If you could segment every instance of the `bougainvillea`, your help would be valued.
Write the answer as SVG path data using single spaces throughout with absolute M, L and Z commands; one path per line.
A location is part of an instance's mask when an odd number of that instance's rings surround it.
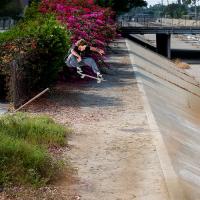
M 45 13 L 54 13 L 59 21 L 66 24 L 68 30 L 70 30 L 72 34 L 72 42 L 74 42 L 83 37 L 90 45 L 101 47 L 105 47 L 107 43 L 108 43 L 116 37 L 116 25 L 113 19 L 114 17 L 114 12 L 109 8 L 103 8 L 97 5 L 91 0 L 42 0 L 39 7 L 40 12 Z

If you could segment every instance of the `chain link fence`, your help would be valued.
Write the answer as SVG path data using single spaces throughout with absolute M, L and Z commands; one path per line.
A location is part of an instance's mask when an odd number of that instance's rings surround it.
M 0 17 L 0 31 L 3 31 L 8 30 L 16 24 L 17 20 L 15 20 L 9 17 Z

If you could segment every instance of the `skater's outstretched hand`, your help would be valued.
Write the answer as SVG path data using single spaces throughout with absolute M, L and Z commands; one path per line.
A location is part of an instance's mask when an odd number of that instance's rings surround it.
M 99 53 L 102 57 L 105 53 L 104 50 L 100 49 L 99 50 Z
M 96 48 L 97 47 L 90 47 L 90 50 L 96 52 L 100 54 L 101 56 L 105 54 L 104 50 Z
M 79 56 L 77 59 L 78 62 L 81 62 L 82 58 Z

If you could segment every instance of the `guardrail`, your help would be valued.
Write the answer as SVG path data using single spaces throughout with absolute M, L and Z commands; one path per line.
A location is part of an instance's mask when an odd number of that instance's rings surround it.
M 195 20 L 190 20 L 186 18 L 181 19 L 169 18 L 160 18 L 142 17 L 135 17 L 131 19 L 133 20 L 121 19 L 118 22 L 120 27 L 167 27 L 200 27 L 200 21 L 199 19 Z

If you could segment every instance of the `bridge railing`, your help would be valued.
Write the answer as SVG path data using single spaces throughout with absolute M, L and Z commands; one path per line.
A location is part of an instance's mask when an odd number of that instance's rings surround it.
M 0 17 L 0 31 L 8 30 L 9 29 L 16 24 L 17 21 L 9 17 Z
M 120 19 L 119 22 L 119 26 L 124 27 L 161 27 L 166 27 L 164 26 L 171 27 L 200 27 L 200 19 L 192 20 L 190 20 L 186 18 L 179 19 L 171 18 L 160 18 L 142 17 L 134 17 L 130 20 L 131 19 L 127 20 L 126 18 L 124 19 Z

